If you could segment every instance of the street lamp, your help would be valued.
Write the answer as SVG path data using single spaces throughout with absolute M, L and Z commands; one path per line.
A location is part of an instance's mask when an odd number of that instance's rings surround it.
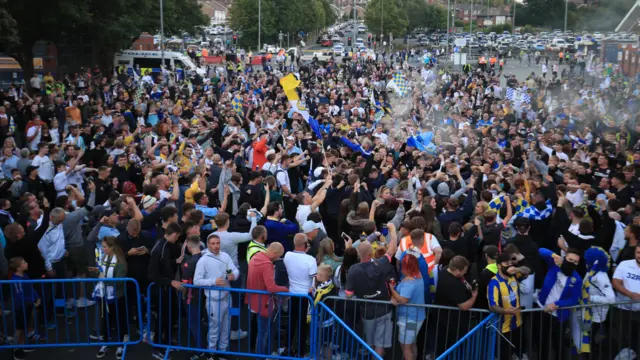
M 258 52 L 260 51 L 261 47 L 261 0 L 258 0 Z
M 164 33 L 163 12 L 163 0 L 159 0 L 160 10 L 160 25 L 161 45 L 160 43 L 161 51 L 161 65 L 164 66 Z

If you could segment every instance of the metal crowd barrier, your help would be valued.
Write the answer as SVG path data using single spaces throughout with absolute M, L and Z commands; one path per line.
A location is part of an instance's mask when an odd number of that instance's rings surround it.
M 496 324 L 496 359 L 525 358 L 532 359 L 614 359 L 618 360 L 639 358 L 640 352 L 640 302 L 629 301 L 606 304 L 591 304 L 560 308 L 551 314 L 540 308 L 522 310 L 522 324 L 516 329 L 512 322 L 505 325 L 506 321 L 515 321 L 510 317 L 498 316 Z
M 491 360 L 495 360 L 496 336 L 497 332 L 495 326 L 497 319 L 496 314 L 492 314 L 483 320 L 463 337 L 436 359 L 437 360 L 460 359 Z
M 2 317 L 0 331 L 7 335 L 15 334 L 17 329 L 24 333 L 24 344 L 18 339 L 0 345 L 0 349 L 32 349 L 58 347 L 93 347 L 110 346 L 123 348 L 122 359 L 126 356 L 127 346 L 140 343 L 141 338 L 135 330 L 142 330 L 142 313 L 140 303 L 140 291 L 138 281 L 130 278 L 101 278 L 99 279 L 52 279 L 16 281 L 8 280 L 0 281 L 0 306 L 10 311 L 10 315 Z M 82 296 L 95 300 L 95 305 L 84 307 L 77 307 L 74 301 L 68 301 Z M 104 290 L 103 294 L 114 294 L 109 296 L 92 298 L 92 292 L 97 286 Z M 133 303 L 138 305 L 136 311 L 132 307 Z
M 488 310 L 473 309 L 469 311 L 463 311 L 455 307 L 419 304 L 394 305 L 389 302 L 353 298 L 327 297 L 323 303 L 342 319 L 347 327 L 354 330 L 356 334 L 360 335 L 368 345 L 374 348 L 384 347 L 386 355 L 390 351 L 394 359 L 403 357 L 400 344 L 416 343 L 418 359 L 436 359 L 439 355 L 444 353 L 492 314 Z M 381 344 L 375 344 L 377 338 L 371 332 L 367 333 L 367 328 L 372 324 L 383 327 L 383 333 L 381 337 L 388 340 Z M 402 306 L 409 310 L 406 316 L 399 316 L 399 310 Z
M 364 341 L 335 313 L 323 302 L 317 304 L 317 318 L 315 332 L 315 343 L 317 346 L 314 359 L 325 359 L 330 360 L 337 357 L 332 356 L 338 354 L 340 359 L 353 359 L 370 360 L 368 359 L 382 360 L 383 358 L 379 355 Z
M 155 348 L 165 350 L 167 358 L 170 351 L 177 350 L 233 356 L 248 356 L 252 358 L 287 359 L 297 359 L 314 353 L 316 346 L 315 341 L 316 315 L 312 300 L 309 296 L 286 293 L 273 294 L 269 292 L 243 289 L 184 285 L 185 291 L 181 293 L 170 287 L 153 283 L 149 286 L 147 294 L 148 334 L 154 334 L 146 340 Z M 230 337 L 232 330 L 241 329 L 247 332 L 246 338 L 236 341 Z M 260 316 L 250 311 L 248 305 L 252 301 L 257 302 L 258 308 L 263 309 L 266 316 Z

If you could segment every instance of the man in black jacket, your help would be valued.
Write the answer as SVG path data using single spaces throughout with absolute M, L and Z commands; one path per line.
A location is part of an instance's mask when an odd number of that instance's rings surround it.
M 167 345 L 168 343 L 170 328 L 170 323 L 176 323 L 178 311 L 175 307 L 177 303 L 177 299 L 169 299 L 176 294 L 169 288 L 172 287 L 180 291 L 185 291 L 180 281 L 173 280 L 176 269 L 176 258 L 172 257 L 171 245 L 177 242 L 182 232 L 181 227 L 176 223 L 172 223 L 167 226 L 164 237 L 158 240 L 151 251 L 149 267 L 148 273 L 149 281 L 156 284 L 151 293 L 151 300 L 153 305 L 161 316 L 160 327 L 156 332 L 160 334 L 159 341 Z M 164 358 L 165 354 L 163 349 L 154 349 L 153 358 Z

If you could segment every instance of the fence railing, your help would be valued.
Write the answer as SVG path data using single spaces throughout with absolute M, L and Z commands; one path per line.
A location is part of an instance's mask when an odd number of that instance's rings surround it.
M 422 359 L 426 358 L 435 359 L 438 355 L 443 353 L 483 320 L 490 315 L 490 311 L 474 309 L 470 311 L 462 311 L 456 307 L 410 304 L 396 306 L 389 302 L 351 298 L 329 297 L 323 302 L 344 321 L 346 325 L 362 336 L 365 342 L 382 354 L 390 352 L 394 358 L 402 358 L 403 345 L 410 344 L 416 344 L 418 358 Z
M 268 292 L 224 287 L 208 287 L 189 285 L 184 285 L 184 293 L 175 292 L 174 288 L 151 284 L 148 289 L 147 295 L 148 333 L 154 335 L 149 337 L 148 342 L 156 348 L 210 353 L 234 356 L 249 356 L 253 358 L 286 359 L 295 359 L 312 353 L 316 350 L 315 338 L 316 320 L 315 307 L 308 307 L 313 302 L 309 296 L 287 293 L 272 294 Z
M 334 355 L 339 355 L 337 358 L 343 359 L 382 360 L 383 358 L 354 332 L 343 320 L 324 303 L 318 303 L 316 311 L 317 315 L 316 327 L 314 336 L 316 338 L 314 342 L 317 346 L 314 359 L 332 359 Z
M 491 360 L 495 359 L 496 337 L 497 329 L 494 327 L 498 319 L 494 313 L 487 317 L 452 346 L 439 356 L 436 360 L 460 359 Z
M 640 356 L 640 302 L 616 302 L 607 304 L 593 304 L 559 308 L 554 311 L 546 311 L 540 308 L 522 310 L 519 318 L 521 325 L 517 326 L 519 317 L 507 316 L 497 316 L 495 327 L 497 331 L 496 354 L 499 359 L 517 357 L 521 359 L 525 356 L 530 359 L 569 359 L 573 358 L 588 359 L 632 359 Z
M 2 349 L 30 349 L 60 347 L 97 347 L 105 346 L 122 347 L 122 358 L 126 356 L 127 346 L 140 343 L 141 339 L 137 332 L 142 328 L 142 313 L 140 303 L 140 291 L 138 281 L 128 278 L 99 279 L 50 279 L 44 280 L 0 281 L 0 304 L 10 315 L 1 317 L 0 333 L 18 335 L 10 341 L 0 345 Z M 96 305 L 80 307 L 75 300 L 81 298 L 93 299 Z

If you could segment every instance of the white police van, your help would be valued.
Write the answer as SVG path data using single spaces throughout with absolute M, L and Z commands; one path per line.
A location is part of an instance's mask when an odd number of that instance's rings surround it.
M 162 52 L 160 51 L 125 50 L 115 54 L 114 59 L 114 67 L 118 68 L 125 65 L 128 74 L 133 75 L 133 69 L 139 66 L 142 77 L 149 69 L 154 77 L 161 74 Z M 198 68 L 188 56 L 178 52 L 164 51 L 164 63 L 167 69 L 176 73 L 178 79 L 182 79 L 193 74 L 198 74 L 202 76 L 206 76 L 206 69 Z

